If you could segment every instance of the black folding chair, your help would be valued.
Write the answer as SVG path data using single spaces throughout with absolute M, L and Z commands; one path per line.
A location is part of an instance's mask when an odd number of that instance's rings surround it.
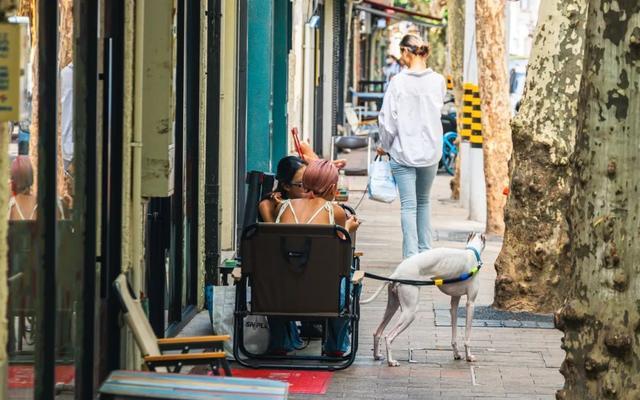
M 239 363 L 248 367 L 265 368 L 313 369 L 339 370 L 348 367 L 355 359 L 358 343 L 359 301 L 360 286 L 363 276 L 355 257 L 349 232 L 339 226 L 323 225 L 273 224 L 260 223 L 247 227 L 243 232 L 241 246 L 241 266 L 233 274 L 237 281 L 234 341 L 234 356 Z M 281 355 L 253 354 L 244 347 L 243 320 L 249 315 L 260 315 L 286 318 L 299 321 L 335 318 L 344 318 L 349 325 L 350 337 L 350 348 L 344 356 L 334 357 L 323 355 Z M 341 285 L 344 290 L 341 303 Z

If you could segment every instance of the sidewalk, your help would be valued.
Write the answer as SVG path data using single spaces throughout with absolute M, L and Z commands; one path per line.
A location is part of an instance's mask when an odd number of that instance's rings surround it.
M 554 329 L 489 327 L 473 327 L 472 350 L 478 361 L 474 363 L 453 360 L 451 348 L 451 327 L 442 325 L 448 322 L 448 311 L 450 299 L 432 286 L 421 289 L 420 311 L 415 321 L 394 343 L 394 354 L 401 363 L 400 367 L 390 368 L 385 361 L 374 361 L 372 357 L 372 333 L 380 322 L 386 303 L 386 293 L 381 294 L 373 303 L 362 306 L 358 357 L 354 365 L 343 371 L 335 372 L 325 396 L 291 395 L 292 399 L 340 398 L 353 399 L 554 399 L 555 391 L 562 387 L 563 379 L 558 370 L 565 354 L 560 348 L 561 332 Z M 367 271 L 384 275 L 390 274 L 401 259 L 401 237 L 399 200 L 390 205 L 373 202 L 365 198 L 357 211 L 363 222 L 358 234 L 358 249 L 365 252 L 361 267 Z M 435 247 L 463 247 L 467 232 L 484 230 L 481 224 L 466 220 L 466 212 L 449 199 L 449 175 L 438 175 L 432 193 L 432 207 Z M 483 256 L 484 266 L 480 274 L 481 288 L 476 304 L 476 310 L 493 302 L 495 272 L 493 265 L 502 244 L 497 238 L 490 238 Z M 366 184 L 365 177 L 349 177 L 352 190 L 350 204 L 356 205 Z M 363 297 L 368 297 L 380 286 L 379 282 L 367 280 L 363 292 Z M 413 358 L 419 362 L 408 364 L 408 347 L 429 349 L 425 352 L 414 352 Z M 462 349 L 463 328 L 458 328 L 459 344 Z M 495 323 L 487 326 L 499 326 Z

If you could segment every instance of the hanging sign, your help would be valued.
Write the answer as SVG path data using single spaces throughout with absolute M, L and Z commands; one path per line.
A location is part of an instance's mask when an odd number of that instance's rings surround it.
M 0 121 L 18 121 L 20 118 L 20 88 L 21 76 L 20 65 L 21 65 L 20 24 L 0 23 Z

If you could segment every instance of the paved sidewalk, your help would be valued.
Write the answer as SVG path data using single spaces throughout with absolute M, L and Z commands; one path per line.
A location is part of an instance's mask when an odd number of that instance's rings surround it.
M 328 390 L 325 396 L 291 395 L 292 399 L 340 398 L 353 399 L 553 399 L 556 390 L 562 387 L 563 379 L 558 370 L 565 353 L 560 348 L 561 333 L 553 329 L 526 329 L 474 327 L 472 335 L 472 349 L 477 358 L 475 363 L 453 360 L 450 344 L 451 327 L 435 325 L 435 311 L 448 307 L 450 299 L 431 286 L 421 289 L 421 301 L 417 319 L 394 343 L 394 354 L 401 363 L 401 367 L 389 368 L 385 361 L 374 361 L 372 357 L 372 333 L 380 322 L 386 303 L 386 293 L 381 294 L 373 303 L 362 306 L 358 357 L 354 365 L 344 371 L 335 372 Z M 364 199 L 357 212 L 364 221 L 358 233 L 358 249 L 365 252 L 362 262 L 362 269 L 379 274 L 390 274 L 401 259 L 401 240 L 399 200 L 390 205 L 374 202 Z M 484 230 L 481 224 L 467 220 L 465 211 L 449 200 L 449 175 L 438 175 L 432 193 L 433 227 L 435 231 L 435 246 L 463 247 L 467 232 Z M 483 256 L 485 265 L 480 274 L 481 287 L 476 306 L 490 305 L 493 300 L 495 273 L 493 265 L 501 246 L 500 238 L 490 238 Z M 350 177 L 352 206 L 357 203 L 366 184 L 365 178 Z M 368 297 L 380 286 L 379 282 L 367 280 L 362 297 Z M 415 363 L 408 364 L 408 347 L 429 349 L 414 354 Z M 458 328 L 460 348 L 465 328 Z

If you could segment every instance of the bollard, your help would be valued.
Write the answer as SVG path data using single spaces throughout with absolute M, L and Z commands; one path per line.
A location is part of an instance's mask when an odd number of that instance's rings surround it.
M 462 208 L 469 209 L 470 205 L 470 189 L 471 175 L 470 152 L 470 145 L 469 141 L 471 136 L 472 120 L 473 84 L 465 82 L 464 87 L 462 118 L 460 152 L 460 200 Z
M 474 85 L 472 99 L 472 114 L 469 159 L 470 159 L 470 196 L 469 219 L 480 222 L 486 223 L 486 193 L 483 152 L 482 148 L 483 144 L 481 116 L 481 105 L 479 87 Z

